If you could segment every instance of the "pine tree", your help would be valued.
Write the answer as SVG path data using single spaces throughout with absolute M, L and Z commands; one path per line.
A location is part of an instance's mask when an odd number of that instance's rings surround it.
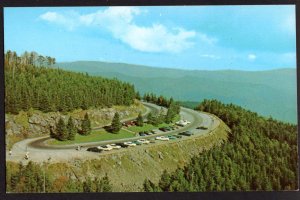
M 56 130 L 57 134 L 59 140 L 64 141 L 68 139 L 68 134 L 64 120 L 61 118 L 60 118 L 56 126 Z
M 89 135 L 91 132 L 91 123 L 87 112 L 84 117 L 84 120 L 82 121 L 81 130 L 81 134 L 84 135 Z
M 75 136 L 77 132 L 77 130 L 74 124 L 72 117 L 69 117 L 68 123 L 67 126 L 68 136 L 68 140 L 75 140 Z
M 120 130 L 122 126 L 121 122 L 120 121 L 119 113 L 117 112 L 116 112 L 113 118 L 111 126 L 111 132 L 114 133 L 118 133 Z
M 171 123 L 173 119 L 174 115 L 172 110 L 171 107 L 167 110 L 167 113 L 165 117 L 165 122 L 167 123 Z
M 136 98 L 137 100 L 141 100 L 141 97 L 139 92 L 137 90 L 136 94 Z
M 136 120 L 136 122 L 137 126 L 138 126 L 142 127 L 143 125 L 143 118 L 141 113 L 140 111 Z
M 50 137 L 56 139 L 57 139 L 57 135 L 56 130 L 55 132 L 51 126 L 49 129 L 50 133 Z

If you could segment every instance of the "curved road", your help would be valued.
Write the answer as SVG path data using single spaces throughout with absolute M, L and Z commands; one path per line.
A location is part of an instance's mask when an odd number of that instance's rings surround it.
M 26 152 L 28 151 L 29 153 L 30 160 L 37 162 L 52 161 L 68 161 L 76 159 L 85 159 L 98 158 L 99 154 L 91 152 L 86 151 L 87 147 L 97 146 L 107 144 L 129 141 L 133 141 L 141 138 L 150 139 L 162 135 L 176 134 L 188 130 L 194 133 L 194 135 L 189 137 L 182 136 L 184 138 L 168 141 L 170 142 L 163 141 L 157 141 L 153 144 L 149 144 L 149 146 L 153 145 L 164 144 L 171 142 L 175 142 L 180 140 L 191 139 L 198 136 L 209 133 L 219 125 L 219 121 L 211 115 L 205 113 L 192 110 L 187 108 L 181 107 L 181 111 L 180 114 L 181 118 L 190 121 L 191 123 L 181 128 L 172 131 L 164 132 L 160 131 L 156 134 L 142 137 L 141 136 L 123 139 L 114 140 L 98 142 L 83 143 L 70 145 L 61 146 L 57 145 L 56 146 L 52 145 L 50 146 L 45 144 L 45 141 L 49 139 L 49 137 L 44 137 L 28 139 L 19 142 L 14 145 L 12 149 L 12 155 L 6 155 L 6 160 L 9 161 L 21 162 L 19 161 L 27 162 L 24 158 Z M 144 115 L 148 114 L 151 111 L 156 112 L 160 111 L 161 107 L 150 103 L 143 102 L 147 109 L 146 113 Z M 103 153 L 108 154 L 118 152 L 128 149 L 122 149 L 120 150 L 115 150 Z M 205 126 L 209 128 L 206 130 L 201 130 L 195 129 L 199 126 Z M 83 146 L 81 151 L 74 150 L 78 145 Z M 125 121 L 130 119 L 126 119 Z

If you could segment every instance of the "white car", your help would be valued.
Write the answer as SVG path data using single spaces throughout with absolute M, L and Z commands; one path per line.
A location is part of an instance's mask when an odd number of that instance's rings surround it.
M 97 148 L 105 151 L 109 151 L 113 149 L 112 147 L 108 145 L 103 145 L 105 146 L 98 146 Z
M 168 141 L 170 139 L 164 136 L 159 136 L 155 138 L 157 139 L 156 140 Z
M 136 144 L 132 142 L 124 142 L 124 145 L 126 145 L 130 147 L 132 147 L 136 146 Z
M 111 147 L 114 149 L 121 149 L 121 146 L 114 144 L 110 144 L 106 146 Z
M 189 122 L 185 120 L 181 120 L 175 123 L 175 124 L 179 126 L 186 126 L 188 123 Z
M 186 124 L 189 124 L 192 123 L 186 120 L 183 120 Z
M 140 139 L 138 140 L 137 141 L 143 144 L 149 144 L 151 142 L 145 139 Z

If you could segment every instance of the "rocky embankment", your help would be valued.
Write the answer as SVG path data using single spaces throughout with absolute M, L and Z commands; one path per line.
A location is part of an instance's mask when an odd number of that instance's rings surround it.
M 115 112 L 119 112 L 121 119 L 128 118 L 135 116 L 140 112 L 146 111 L 143 105 L 137 102 L 129 107 L 119 106 L 115 106 L 111 108 L 94 109 L 86 110 L 76 110 L 70 113 L 64 113 L 56 112 L 44 113 L 39 111 L 33 110 L 26 112 L 21 112 L 17 115 L 6 114 L 5 119 L 6 135 L 8 140 L 10 136 L 17 137 L 20 139 L 24 138 L 40 136 L 49 134 L 51 128 L 55 129 L 56 123 L 61 116 L 66 122 L 69 116 L 73 116 L 75 126 L 78 128 L 81 126 L 81 122 L 87 112 L 92 122 L 92 127 L 100 127 L 109 124 L 114 116 Z

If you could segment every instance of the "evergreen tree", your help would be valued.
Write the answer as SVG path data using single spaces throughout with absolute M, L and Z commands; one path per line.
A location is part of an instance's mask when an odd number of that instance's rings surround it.
M 170 107 L 167 111 L 167 113 L 165 117 L 165 122 L 167 123 L 171 123 L 173 119 L 174 115 L 172 110 Z
M 119 113 L 117 112 L 116 112 L 113 118 L 111 126 L 111 132 L 113 133 L 117 133 L 121 130 L 122 126 L 121 122 L 120 121 Z
M 137 90 L 136 94 L 136 98 L 137 100 L 141 100 L 141 97 L 139 92 Z
M 50 127 L 49 129 L 50 133 L 50 137 L 55 139 L 59 139 L 58 138 L 57 134 L 55 130 L 53 130 L 53 127 Z
M 137 126 L 138 126 L 142 127 L 144 122 L 143 123 L 143 118 L 141 113 L 140 111 L 136 120 L 136 122 Z
M 147 116 L 147 123 L 150 124 L 154 124 L 155 118 L 152 113 L 151 111 Z
M 68 139 L 68 134 L 64 120 L 60 117 L 60 118 L 56 126 L 56 128 L 57 138 L 62 141 L 64 141 Z
M 89 135 L 91 132 L 91 123 L 87 112 L 84 117 L 84 120 L 82 121 L 81 130 L 81 134 L 84 135 Z
M 69 117 L 68 123 L 67 126 L 68 136 L 68 140 L 75 140 L 75 136 L 77 132 L 77 129 L 74 124 L 72 117 Z

